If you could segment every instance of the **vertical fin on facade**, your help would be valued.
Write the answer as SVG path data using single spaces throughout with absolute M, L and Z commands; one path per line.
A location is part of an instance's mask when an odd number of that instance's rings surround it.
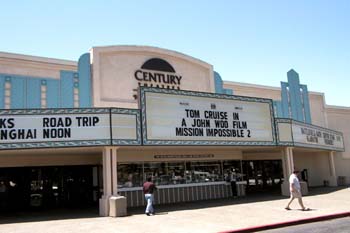
M 59 107 L 68 108 L 73 108 L 74 106 L 74 74 L 77 72 L 69 71 L 60 71 L 60 104 L 61 106 Z
M 41 106 L 41 80 L 39 79 L 33 79 L 31 78 L 26 80 L 27 84 L 27 88 L 26 86 L 27 91 L 26 92 L 26 96 L 27 108 L 40 108 Z
M 0 108 L 22 109 L 23 108 L 59 108 L 59 81 L 51 78 L 30 77 L 26 76 L 14 75 L 10 75 L 0 74 Z M 47 86 L 45 92 L 43 92 L 43 86 Z
M 289 118 L 290 116 L 290 111 L 289 98 L 288 83 L 286 82 L 281 82 L 281 97 L 282 111 L 282 115 L 281 117 Z
M 50 79 L 46 79 L 45 82 L 47 90 L 47 98 L 46 96 L 47 102 L 47 107 L 50 108 L 58 108 L 60 107 L 59 100 L 59 82 L 58 80 Z
M 0 108 L 3 109 L 5 108 L 5 76 L 1 74 L 0 75 Z
M 223 82 L 221 77 L 215 70 L 214 72 L 214 76 L 215 88 L 215 92 L 219 94 L 224 94 L 233 95 L 233 90 L 231 89 L 225 89 L 223 86 Z
M 60 79 L 33 77 L 28 77 L 17 75 L 12 75 L 0 74 L 0 108 L 22 109 L 23 108 L 56 108 L 91 107 L 91 82 L 90 59 L 90 54 L 86 53 L 81 56 L 78 65 L 78 72 L 63 70 L 60 71 Z M 7 84 L 8 84 L 10 90 L 5 89 Z M 10 93 L 8 97 L 6 97 L 6 93 Z
M 90 57 L 90 53 L 86 53 L 81 56 L 80 57 L 78 63 L 78 68 L 79 88 L 79 106 L 82 107 L 91 107 L 91 97 L 92 93 L 91 92 L 91 72 Z
M 281 109 L 282 109 L 281 113 L 277 112 L 277 114 L 283 114 L 278 117 L 290 118 L 307 123 L 311 123 L 310 108 L 307 86 L 305 85 L 301 85 L 299 79 L 299 74 L 292 69 L 287 73 L 288 82 L 281 82 Z
M 21 109 L 26 108 L 26 99 L 25 101 L 26 93 L 26 81 L 24 77 L 14 76 L 16 77 L 11 77 L 11 108 L 14 109 Z
M 298 73 L 291 69 L 291 70 L 287 72 L 288 83 L 289 85 L 289 90 L 290 104 L 292 119 L 298 120 L 300 121 L 304 121 L 303 113 L 302 108 L 302 101 L 300 87 L 299 77 Z
M 301 85 L 301 87 L 303 95 L 302 94 L 303 98 L 303 104 L 304 108 L 303 108 L 304 110 L 305 122 L 311 124 L 311 114 L 310 110 L 309 97 L 308 92 L 307 85 Z
M 274 115 L 277 116 L 281 116 L 283 115 L 282 108 L 282 102 L 280 101 L 273 101 L 274 109 Z

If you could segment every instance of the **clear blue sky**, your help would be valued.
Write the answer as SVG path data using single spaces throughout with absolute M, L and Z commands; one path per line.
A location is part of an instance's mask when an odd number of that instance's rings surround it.
M 226 80 L 279 87 L 281 82 L 286 80 L 286 72 L 293 67 L 300 75 L 301 83 L 308 85 L 309 90 L 326 93 L 326 103 L 331 105 L 350 106 L 350 76 L 349 72 L 350 52 L 350 0 L 304 0 L 282 1 L 258 0 L 254 1 L 216 0 L 184 0 L 168 1 L 164 0 L 82 1 L 23 1 L 13 0 L 11 1 L 2 1 L 0 17 L 0 51 L 73 60 L 77 60 L 79 56 L 94 46 L 117 45 L 150 45 L 177 51 L 203 60 L 213 65 L 215 70 Z

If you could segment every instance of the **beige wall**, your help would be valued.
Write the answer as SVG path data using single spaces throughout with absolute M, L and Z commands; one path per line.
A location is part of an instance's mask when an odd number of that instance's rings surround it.
M 349 124 L 350 120 L 350 108 L 340 107 L 331 106 L 327 106 L 326 110 L 328 122 L 328 127 L 335 130 L 339 131 L 343 133 L 344 140 L 345 150 L 346 151 L 342 153 L 342 157 L 350 159 L 350 128 Z
M 243 160 L 282 160 L 282 151 L 266 151 L 262 150 L 258 152 L 243 152 Z
M 73 61 L 64 60 L 48 58 L 32 56 L 23 55 L 8 53 L 0 52 L 0 73 L 14 75 L 30 76 L 46 78 L 50 78 L 59 79 L 60 77 L 60 71 L 62 70 L 77 71 L 77 63 Z
M 348 158 L 343 158 L 344 154 L 340 152 L 336 152 L 338 153 L 335 153 L 334 160 L 336 169 L 336 173 L 337 177 L 342 176 L 346 177 L 346 183 L 349 184 L 350 184 L 350 159 Z M 347 154 L 349 153 L 348 151 Z
M 349 124 L 350 120 L 350 108 L 348 107 L 327 106 L 326 108 L 328 123 L 329 128 L 343 132 L 344 142 L 345 148 L 345 152 L 337 152 L 334 159 L 335 161 L 336 172 L 337 176 L 345 176 L 348 184 L 350 183 L 350 128 Z
M 234 95 L 249 96 L 254 97 L 267 98 L 280 101 L 281 99 L 281 89 L 278 87 L 274 87 L 259 85 L 242 83 L 225 81 L 224 84 L 224 88 L 231 89 L 233 90 Z M 324 100 L 324 96 L 322 93 L 314 92 L 309 92 L 310 107 L 311 113 L 312 124 L 324 127 L 326 127 L 325 109 L 324 108 L 325 104 Z
M 224 88 L 231 89 L 233 90 L 233 94 L 235 95 L 246 96 L 254 97 L 267 98 L 275 100 L 281 100 L 281 93 L 280 88 L 272 87 L 267 86 L 250 84 L 234 82 L 224 81 L 224 85 L 223 83 Z
M 134 77 L 135 71 L 139 70 L 146 61 L 153 58 L 158 58 L 163 59 L 173 66 L 178 76 L 182 76 L 180 90 L 188 90 L 208 92 L 214 92 L 215 88 L 213 74 L 213 67 L 209 64 L 189 56 L 183 54 L 168 50 L 153 47 L 139 46 L 112 46 L 108 47 L 94 47 L 91 51 L 91 60 L 93 72 L 93 105 L 96 107 L 118 107 L 137 108 L 137 102 L 132 95 L 137 94 L 138 82 Z M 160 83 L 151 83 L 155 85 Z
M 325 109 L 325 102 L 324 95 L 321 93 L 311 93 L 309 94 L 310 110 L 311 114 L 312 124 L 315 125 L 328 128 L 327 127 L 327 123 Z
M 321 151 L 317 152 L 305 152 L 297 151 L 293 150 L 294 161 L 294 165 L 296 169 L 300 170 L 306 169 L 308 170 L 309 182 L 309 186 L 322 186 L 324 180 L 330 180 L 330 171 L 329 156 L 328 158 L 329 153 L 328 151 L 324 152 Z
M 102 148 L 73 148 L 57 149 L 54 148 L 50 149 L 28 150 L 14 151 L 16 150 L 0 151 L 0 167 L 19 167 L 42 166 L 49 166 L 90 165 L 96 165 L 102 163 Z
M 134 77 L 134 72 L 141 67 L 144 62 L 152 58 L 160 58 L 169 62 L 176 69 L 176 74 L 182 76 L 181 89 L 206 92 L 215 92 L 212 65 L 192 57 L 174 51 L 152 47 L 142 46 L 110 46 L 108 47 L 95 47 L 91 49 L 91 53 L 93 92 L 93 106 L 98 107 L 120 107 L 137 108 L 137 102 L 132 95 L 138 93 L 132 89 L 138 88 L 137 81 Z M 345 152 L 335 154 L 335 163 L 337 176 L 347 176 L 350 183 L 350 129 L 349 125 L 350 119 L 350 108 L 330 106 L 325 106 L 325 98 L 323 93 L 309 92 L 312 124 L 344 132 Z M 63 151 L 54 149 L 48 150 L 38 150 L 38 154 L 30 150 L 23 152 L 11 151 L 0 151 L 0 167 L 23 166 L 74 165 L 83 164 L 101 164 L 101 151 L 89 148 L 81 150 Z M 126 148 L 118 149 L 118 161 L 155 161 L 154 154 L 173 154 L 177 155 L 200 154 L 213 154 L 215 159 L 281 159 L 280 152 L 242 152 L 242 148 L 234 147 L 219 147 L 215 148 L 201 147 L 183 147 L 169 148 L 139 147 L 134 149 Z M 77 71 L 77 62 L 57 59 L 23 55 L 0 52 L 0 73 L 59 79 L 61 70 Z M 323 180 L 329 178 L 329 167 L 328 152 L 299 152 L 294 152 L 294 159 L 297 167 L 301 169 L 305 168 L 309 169 L 311 186 L 323 185 Z M 235 95 L 268 98 L 275 100 L 281 100 L 281 92 L 279 87 L 275 87 L 224 81 L 224 88 L 232 89 Z

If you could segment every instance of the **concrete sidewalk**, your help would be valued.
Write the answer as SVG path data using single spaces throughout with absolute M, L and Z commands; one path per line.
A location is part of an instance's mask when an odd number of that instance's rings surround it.
M 168 232 L 166 233 L 193 232 L 201 233 L 206 232 L 227 232 L 239 229 L 299 220 L 310 218 L 336 214 L 350 211 L 350 188 L 318 188 L 310 191 L 309 195 L 303 198 L 305 206 L 311 208 L 311 211 L 300 211 L 296 200 L 291 206 L 293 210 L 287 211 L 284 208 L 289 198 L 274 195 L 249 197 L 240 199 L 224 200 L 214 200 L 206 202 L 202 202 L 162 206 L 156 208 L 158 214 L 154 216 L 146 216 L 141 209 L 129 210 L 129 216 L 120 218 L 98 217 L 93 213 L 80 218 L 72 218 L 52 220 L 42 218 L 24 217 L 0 219 L 0 232 L 15 233 L 26 233 L 30 232 L 41 233 L 56 233 L 60 232 L 71 233 L 81 232 L 98 233 L 107 233 L 111 232 L 126 233 L 147 233 Z

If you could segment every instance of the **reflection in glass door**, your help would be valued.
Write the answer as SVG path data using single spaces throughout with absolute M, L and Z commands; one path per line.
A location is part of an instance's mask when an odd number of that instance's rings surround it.
M 243 178 L 247 185 L 247 193 L 266 192 L 271 192 L 280 191 L 280 185 L 282 182 L 283 177 L 282 162 L 281 160 L 252 160 L 250 161 L 243 161 L 242 165 L 245 176 Z

